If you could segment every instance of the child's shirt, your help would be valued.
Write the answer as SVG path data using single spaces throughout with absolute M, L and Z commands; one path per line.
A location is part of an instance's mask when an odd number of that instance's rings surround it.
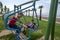
M 16 24 L 17 18 L 13 16 L 11 20 L 10 19 L 9 24 L 13 24 L 11 25 Z
M 34 25 L 34 23 L 32 22 L 27 26 L 30 28 L 32 28 Z

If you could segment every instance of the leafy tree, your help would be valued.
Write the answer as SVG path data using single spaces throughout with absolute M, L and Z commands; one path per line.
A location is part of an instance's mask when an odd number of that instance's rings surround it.
M 0 1 L 0 10 L 1 10 L 0 14 L 2 14 L 3 9 L 3 5 Z
M 7 7 L 5 5 L 4 10 L 6 14 L 7 11 Z

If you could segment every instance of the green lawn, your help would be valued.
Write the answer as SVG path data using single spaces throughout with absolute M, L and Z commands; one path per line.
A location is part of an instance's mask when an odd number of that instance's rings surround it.
M 45 35 L 46 32 L 47 24 L 48 24 L 48 22 L 42 20 L 42 21 L 40 21 L 40 26 L 38 32 L 32 33 L 32 35 L 31 35 L 31 40 L 34 40 L 42 36 Z M 55 38 L 56 40 L 60 40 L 60 24 L 56 24 L 56 26 L 55 26 Z M 8 38 L 9 40 L 12 40 L 15 38 L 14 35 L 10 34 L 5 37 L 4 35 L 3 37 L 0 37 L 0 39 L 3 38 L 5 39 Z M 4 28 L 4 25 L 1 19 L 0 19 L 0 21 L 2 24 L 0 24 L 0 27 L 1 29 L 6 29 Z M 30 17 L 25 18 L 27 19 L 27 21 L 30 21 L 31 20 Z M 13 39 L 10 39 L 11 37 L 13 37 Z M 40 33 L 40 29 L 42 33 Z M 24 19 L 22 18 L 22 20 Z M 1 17 L 0 17 L 1 18 Z
M 5 35 L 1 37 L 0 36 L 0 40 L 2 39 L 7 40 L 15 40 L 15 35 L 11 34 L 7 35 L 5 37 Z
M 2 21 L 2 17 L 0 17 L 0 31 L 4 29 L 5 29 L 3 19 Z

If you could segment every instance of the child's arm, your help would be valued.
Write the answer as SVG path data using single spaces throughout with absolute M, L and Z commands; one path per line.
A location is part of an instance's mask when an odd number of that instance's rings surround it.
M 24 27 L 27 28 L 27 26 L 23 24 Z

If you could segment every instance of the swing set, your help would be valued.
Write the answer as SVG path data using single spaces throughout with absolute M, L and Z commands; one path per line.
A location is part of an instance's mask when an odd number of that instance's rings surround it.
M 35 10 L 35 6 L 36 2 L 37 1 L 39 0 L 34 0 L 35 1 L 30 1 L 26 3 L 22 4 L 19 6 L 18 5 L 16 10 L 15 8 L 14 10 L 7 13 L 6 12 L 6 17 L 4 17 L 5 14 L 2 15 L 3 21 L 4 19 L 5 27 L 8 31 L 9 30 L 13 31 L 14 30 L 15 31 L 16 30 L 20 31 L 19 32 L 16 37 L 16 40 L 30 40 L 30 37 L 32 32 L 36 32 L 38 29 L 39 25 L 39 21 L 36 10 L 34 11 L 36 16 L 37 23 L 37 27 L 36 30 L 34 30 L 30 29 L 30 32 L 28 37 L 26 38 L 21 38 L 23 39 L 20 38 L 21 30 L 16 29 L 12 28 L 9 28 L 8 25 L 8 21 L 11 20 L 9 17 L 18 13 L 22 11 L 31 7 L 33 7 Z M 33 3 L 33 4 L 25 8 L 21 9 L 21 6 L 29 3 Z M 21 24 L 18 26 L 22 28 L 23 26 L 23 24 Z M 23 14 L 24 21 L 26 22 L 26 19 Z M 19 9 L 19 7 L 20 7 L 20 8 Z
M 54 37 L 55 25 L 56 16 L 58 4 L 58 0 L 51 0 L 51 3 L 49 15 L 48 25 L 45 37 L 45 40 L 49 40 L 49 37 L 51 33 L 51 40 L 54 40 Z M 21 10 L 16 9 L 18 10 L 17 11 L 13 11 L 15 10 L 8 12 L 8 13 L 6 17 L 5 16 L 5 20 L 4 17 L 4 15 L 1 17 L 6 21 L 5 22 L 5 26 L 7 30 L 18 30 L 16 29 L 8 28 L 8 24 L 7 24 L 10 16 L 22 11 L 33 6 L 35 10 L 35 5 L 36 1 L 31 1 L 27 3 L 26 4 L 34 2 L 33 3 L 33 4 L 23 9 L 18 8 Z M 25 39 L 20 39 L 19 36 L 21 32 L 19 29 L 19 33 L 16 37 L 16 40 L 30 40 L 30 37 L 31 33 L 29 36 L 29 37 L 28 37 Z M 39 28 L 39 23 L 37 15 L 36 10 L 35 11 L 36 17 L 38 25 Z M 17 7 L 22 7 L 20 6 L 19 6 Z M 31 30 L 30 33 L 32 32 Z M 24 5 L 24 4 L 23 3 L 23 5 Z M 25 19 L 25 18 L 24 17 L 24 19 Z M 21 26 L 22 26 L 22 25 L 21 24 Z

